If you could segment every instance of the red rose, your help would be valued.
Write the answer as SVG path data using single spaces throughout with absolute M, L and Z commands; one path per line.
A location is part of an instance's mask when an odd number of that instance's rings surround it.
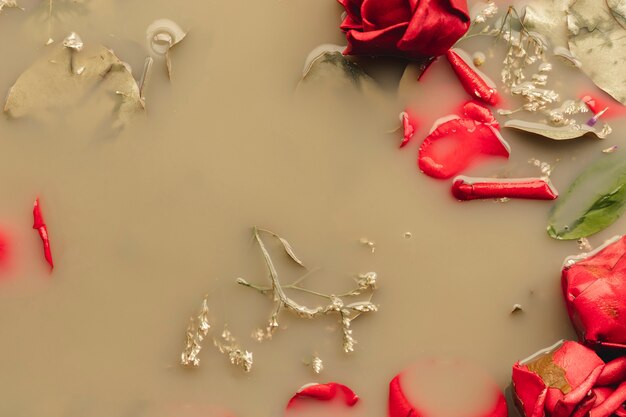
M 592 253 L 579 257 L 571 257 L 566 260 L 562 273 L 562 288 L 570 318 L 582 342 L 593 348 L 613 348 L 626 349 L 626 236 L 610 241 Z
M 412 59 L 443 55 L 465 34 L 469 27 L 470 23 L 466 0 L 337 0 L 346 9 L 346 16 L 341 25 L 341 29 L 346 33 L 348 44 L 344 55 L 395 56 Z
M 543 350 L 513 366 L 512 377 L 515 404 L 523 417 L 584 417 L 608 417 L 612 415 L 621 416 L 626 415 L 626 408 L 622 405 L 626 400 L 626 358 L 622 357 L 606 364 L 591 350 L 576 342 L 567 341 Z

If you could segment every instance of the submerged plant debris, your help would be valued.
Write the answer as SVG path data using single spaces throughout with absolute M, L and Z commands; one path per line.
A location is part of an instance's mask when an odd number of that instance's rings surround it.
M 62 45 L 52 46 L 50 53 L 36 61 L 30 68 L 23 72 L 9 91 L 3 111 L 13 118 L 20 118 L 28 116 L 45 120 L 49 118 L 54 119 L 60 114 L 79 110 L 87 104 L 97 104 L 104 113 L 103 118 L 108 119 L 113 129 L 121 129 L 145 110 L 145 104 L 141 98 L 139 88 L 127 65 L 110 50 L 102 46 L 95 48 L 95 52 L 90 52 L 83 48 L 81 39 L 70 35 Z
M 24 9 L 18 5 L 17 1 L 15 0 L 0 0 L 0 15 L 6 9 L 14 8 L 19 9 L 23 11 Z
M 263 287 L 250 283 L 241 277 L 236 280 L 238 284 L 254 289 L 264 294 L 270 295 L 275 305 L 265 328 L 260 330 L 261 340 L 270 339 L 279 326 L 279 318 L 282 312 L 286 310 L 301 318 L 314 319 L 329 315 L 336 315 L 341 327 L 343 339 L 343 350 L 347 353 L 353 352 L 356 341 L 352 335 L 351 325 L 353 320 L 362 314 L 376 312 L 379 308 L 371 302 L 371 298 L 376 288 L 377 282 L 376 273 L 372 272 L 359 275 L 356 280 L 357 286 L 352 290 L 339 295 L 322 293 L 302 287 L 300 284 L 306 275 L 288 285 L 284 285 L 279 281 L 278 273 L 270 254 L 261 236 L 263 234 L 267 234 L 279 240 L 284 249 L 291 259 L 299 265 L 304 266 L 295 255 L 289 243 L 274 232 L 254 227 L 254 237 L 260 248 L 268 271 L 271 285 L 270 287 Z M 310 307 L 300 304 L 288 296 L 285 290 L 296 290 L 314 295 L 327 300 L 326 304 L 315 307 Z M 368 299 L 349 303 L 346 299 L 361 295 L 366 293 L 370 294 Z
M 200 360 L 198 356 L 202 348 L 202 343 L 207 336 L 211 327 L 209 320 L 208 296 L 205 296 L 200 310 L 196 316 L 190 318 L 190 322 L 187 328 L 186 335 L 186 341 L 184 349 L 181 355 L 181 364 L 187 366 L 198 367 L 200 364 Z
M 200 359 L 198 356 L 202 348 L 203 341 L 208 337 L 209 333 L 213 327 L 210 322 L 208 300 L 208 296 L 204 296 L 201 307 L 198 313 L 191 318 L 186 331 L 186 337 L 185 346 L 181 355 L 180 363 L 184 366 L 196 368 L 200 366 Z M 234 337 L 225 325 L 223 330 L 219 337 L 213 337 L 213 343 L 219 352 L 228 356 L 230 363 L 240 368 L 245 372 L 251 372 L 253 361 L 253 354 L 250 352 L 241 348 Z
M 550 236 L 556 239 L 573 240 L 587 237 L 604 229 L 617 220 L 626 208 L 626 160 L 619 154 L 612 154 L 603 157 L 582 172 L 552 209 L 547 230 Z

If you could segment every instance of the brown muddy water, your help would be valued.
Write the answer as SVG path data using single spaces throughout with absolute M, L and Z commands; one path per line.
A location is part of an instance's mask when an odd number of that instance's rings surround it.
M 560 339 L 574 337 L 559 292 L 560 267 L 565 256 L 579 252 L 577 243 L 551 240 L 545 231 L 550 203 L 526 201 L 458 203 L 449 194 L 449 181 L 437 181 L 418 172 L 415 161 L 419 143 L 433 121 L 466 98 L 447 67 L 432 73 L 432 81 L 410 93 L 413 105 L 427 119 L 410 146 L 398 151 L 399 136 L 387 133 L 403 108 L 393 91 L 403 69 L 397 61 L 379 61 L 368 68 L 385 87 L 385 104 L 335 89 L 294 94 L 307 54 L 319 44 L 345 42 L 338 28 L 342 9 L 332 0 L 284 0 L 184 2 L 133 0 L 56 1 L 52 19 L 48 19 L 47 2 L 22 1 L 25 12 L 7 8 L 0 16 L 0 90 L 8 91 L 21 73 L 75 30 L 89 48 L 103 44 L 132 66 L 134 78 L 139 78 L 147 55 L 146 28 L 157 18 L 171 18 L 190 34 L 172 53 L 172 81 L 167 79 L 163 61 L 157 60 L 145 89 L 146 113 L 118 134 L 108 134 L 100 104 L 78 106 L 41 118 L 0 119 L 0 226 L 10 237 L 10 264 L 0 285 L 0 417 L 120 417 L 217 415 L 214 407 L 244 416 L 279 416 L 292 393 L 305 383 L 337 381 L 352 387 L 362 399 L 349 416 L 385 416 L 388 384 L 394 375 L 418 358 L 430 355 L 468 358 L 487 370 L 503 388 L 509 384 L 511 364 Z M 237 276 L 266 286 L 265 265 L 251 235 L 254 224 L 272 230 L 287 238 L 312 273 L 305 285 L 327 293 L 350 289 L 357 274 L 375 270 L 380 285 L 373 298 L 381 311 L 354 321 L 355 353 L 344 355 L 335 318 L 305 321 L 284 313 L 274 339 L 258 344 L 249 334 L 265 323 L 272 309 L 271 300 L 235 283 Z M 469 175 L 539 176 L 539 170 L 527 162 L 534 157 L 554 165 L 553 184 L 563 192 L 585 162 L 602 157 L 601 149 L 620 143 L 626 124 L 613 123 L 615 133 L 604 141 L 588 138 L 565 143 L 503 131 L 512 148 L 511 160 L 479 165 Z M 226 322 L 243 347 L 254 352 L 254 368 L 248 375 L 233 367 L 206 341 L 198 370 L 178 366 L 188 319 L 197 311 L 205 293 L 218 328 Z M 32 203 L 40 196 L 56 262 L 52 275 L 44 264 L 39 237 L 32 227 Z M 285 282 L 303 274 L 271 246 Z M 626 229 L 626 219 L 590 239 L 593 246 Z M 304 364 L 314 353 L 324 360 L 325 369 L 318 377 Z M 566 73 L 560 81 L 590 88 L 587 80 Z M 510 315 L 513 304 L 522 304 L 523 313 Z M 375 252 L 359 240 L 375 241 Z M 467 46 L 472 51 L 482 47 L 479 41 Z M 56 43 L 44 46 L 50 36 Z

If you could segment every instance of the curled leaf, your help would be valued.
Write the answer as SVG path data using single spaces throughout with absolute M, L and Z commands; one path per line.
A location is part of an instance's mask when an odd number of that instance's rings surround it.
M 544 123 L 524 121 L 524 120 L 513 119 L 505 122 L 505 127 L 519 130 L 531 133 L 555 140 L 569 140 L 579 138 L 587 134 L 592 134 L 601 139 L 603 139 L 612 132 L 611 126 L 603 123 L 601 128 L 584 124 L 579 124 L 575 123 L 564 126 L 552 126 Z
M 177 45 L 186 37 L 187 33 L 183 31 L 177 23 L 169 19 L 158 19 L 150 24 L 147 30 L 147 41 L 150 49 L 153 55 L 164 58 L 165 60 L 168 78 L 171 79 L 172 70 L 171 57 L 171 50 Z
M 617 153 L 604 156 L 598 161 L 592 164 L 579 175 L 551 211 L 547 230 L 549 235 L 556 239 L 571 240 L 586 237 L 605 229 L 619 218 L 626 208 L 626 160 Z
M 53 46 L 50 54 L 39 59 L 29 68 L 23 72 L 9 91 L 4 110 L 10 117 L 17 118 L 29 116 L 44 120 L 52 114 L 54 118 L 59 110 L 68 113 L 74 110 L 79 110 L 88 105 L 96 105 L 99 111 L 108 112 L 113 116 L 112 127 L 116 129 L 124 126 L 136 116 L 144 111 L 144 103 L 141 99 L 138 86 L 127 66 L 110 50 L 102 46 L 98 47 L 95 53 L 67 48 L 61 45 Z M 73 72 L 76 68 L 81 70 Z

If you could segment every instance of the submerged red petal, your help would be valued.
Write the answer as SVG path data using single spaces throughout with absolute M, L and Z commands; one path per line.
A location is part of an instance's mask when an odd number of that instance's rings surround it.
M 448 376 L 452 378 L 459 377 L 471 379 L 473 383 L 478 384 L 479 392 L 472 391 L 484 399 L 479 408 L 468 410 L 462 415 L 469 417 L 507 417 L 508 411 L 504 395 L 494 382 L 479 368 L 463 361 L 440 361 L 427 359 L 416 363 L 403 372 L 397 375 L 389 382 L 388 417 L 429 417 L 438 413 L 429 403 L 429 395 L 438 390 L 443 389 L 449 393 L 449 400 L 454 402 L 456 390 L 466 387 L 461 383 L 440 378 L 428 379 L 428 384 L 437 387 L 428 394 L 422 393 L 416 397 L 404 390 L 412 385 L 407 382 L 407 372 L 416 372 L 420 374 L 424 371 L 428 372 L 434 369 L 436 373 L 442 372 L 446 375 L 451 368 L 455 373 Z M 419 403 L 412 403 L 412 398 Z M 421 398 L 421 401 L 414 398 Z
M 406 146 L 413 137 L 415 133 L 417 124 L 415 119 L 409 112 L 405 111 L 400 116 L 402 124 L 403 135 L 403 139 L 400 144 L 400 148 Z
M 454 118 L 438 125 L 426 138 L 420 147 L 418 157 L 418 167 L 426 174 L 435 178 L 449 178 L 460 173 L 478 159 L 488 156 L 497 156 L 508 158 L 510 153 L 508 145 L 493 126 L 483 124 L 471 119 Z
M 358 402 L 359 398 L 349 387 L 338 383 L 330 382 L 332 383 L 318 384 L 310 384 L 303 387 L 291 398 L 287 405 L 287 409 L 293 408 L 299 401 L 307 398 L 322 401 L 329 401 L 334 399 L 339 396 L 342 396 L 346 405 L 352 407 Z
M 622 237 L 609 243 L 585 257 L 568 258 L 562 272 L 562 287 L 563 293 L 570 318 L 582 342 L 594 348 L 606 348 L 622 350 L 626 350 L 626 237 Z

